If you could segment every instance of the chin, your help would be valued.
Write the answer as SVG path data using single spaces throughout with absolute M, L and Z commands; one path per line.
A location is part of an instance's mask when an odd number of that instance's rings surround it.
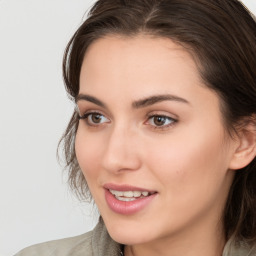
M 113 240 L 121 244 L 132 245 L 139 244 L 143 244 L 151 241 L 154 240 L 154 233 L 151 226 L 147 227 L 149 228 L 143 227 L 138 228 L 139 224 L 138 223 L 134 223 L 131 221 L 127 223 L 123 222 L 107 223 L 105 223 L 109 234 Z
M 114 231 L 113 232 L 109 232 L 110 235 L 113 240 L 121 244 L 129 245 L 144 244 L 152 240 L 145 234 L 141 235 L 139 234 L 135 234 L 134 230 L 132 234 L 128 233 L 123 230 L 121 234 Z M 145 239 L 146 238 L 148 239 Z

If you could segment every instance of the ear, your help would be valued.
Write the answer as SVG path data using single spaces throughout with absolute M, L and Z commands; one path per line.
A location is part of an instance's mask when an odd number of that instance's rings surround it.
M 236 143 L 236 146 L 234 154 L 230 163 L 229 168 L 235 170 L 240 169 L 245 167 L 255 158 L 256 154 L 256 126 L 255 122 L 251 121 L 249 121 L 249 122 L 237 131 L 237 135 L 238 143 Z

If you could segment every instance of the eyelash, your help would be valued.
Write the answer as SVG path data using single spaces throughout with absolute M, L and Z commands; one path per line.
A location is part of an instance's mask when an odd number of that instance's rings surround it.
M 146 125 L 150 125 L 152 129 L 163 130 L 167 129 L 172 126 L 176 124 L 178 121 L 178 120 L 166 115 L 156 114 L 151 115 L 153 114 L 147 116 L 147 119 L 145 123 Z M 95 111 L 91 112 L 89 112 L 84 114 L 83 116 L 79 116 L 78 119 L 81 120 L 85 120 L 85 121 L 88 126 L 94 127 L 96 128 L 103 123 L 92 123 L 94 122 L 87 120 L 94 115 L 98 115 L 107 119 L 102 113 Z M 166 119 L 163 121 L 170 121 L 170 123 L 166 125 L 158 125 L 160 126 L 150 124 L 149 121 L 155 118 L 161 118 Z M 105 121 L 103 124 L 106 123 Z
M 153 129 L 164 130 L 169 128 L 174 125 L 178 122 L 178 120 L 166 115 L 158 114 L 154 114 L 152 115 L 148 115 L 147 120 L 145 124 L 151 125 L 151 126 Z M 162 125 L 156 126 L 158 125 L 153 125 L 149 124 L 149 120 L 153 119 L 156 118 L 164 118 L 166 122 L 167 119 L 168 121 L 169 119 L 170 123 L 166 125 Z
M 105 117 L 106 118 L 103 114 L 99 112 L 93 111 L 94 112 L 89 112 L 84 114 L 83 116 L 79 116 L 78 119 L 81 120 L 85 120 L 86 124 L 89 126 L 93 127 L 97 127 L 101 124 L 99 122 L 99 124 L 91 122 L 88 120 L 90 116 L 92 117 L 94 115 L 98 115 L 102 117 Z

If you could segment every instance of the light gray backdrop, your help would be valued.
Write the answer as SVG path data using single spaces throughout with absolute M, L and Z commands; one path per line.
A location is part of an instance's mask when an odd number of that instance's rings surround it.
M 10 256 L 25 246 L 44 241 L 77 235 L 85 232 L 93 227 L 97 219 L 94 212 L 88 205 L 80 203 L 71 196 L 64 181 L 61 168 L 56 161 L 56 149 L 58 140 L 63 132 L 72 111 L 72 105 L 67 99 L 63 86 L 61 74 L 61 60 L 66 43 L 81 22 L 87 9 L 93 4 L 94 0 L 0 0 L 0 174 L 0 256 Z M 245 4 L 256 14 L 256 0 L 244 0 Z

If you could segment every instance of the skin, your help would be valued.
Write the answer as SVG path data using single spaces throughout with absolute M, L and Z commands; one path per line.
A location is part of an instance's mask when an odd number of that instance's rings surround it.
M 99 123 L 95 122 L 92 115 L 80 120 L 75 143 L 77 159 L 88 184 L 89 188 L 112 238 L 118 242 L 125 244 L 125 255 L 137 255 L 206 256 L 221 255 L 225 242 L 221 218 L 234 173 L 230 168 L 234 163 L 234 155 L 239 145 L 238 140 L 229 138 L 225 130 L 218 96 L 206 87 L 200 77 L 195 62 L 189 53 L 169 39 L 151 37 L 144 35 L 131 38 L 109 36 L 94 42 L 87 51 L 83 63 L 80 77 L 80 97 L 77 101 L 80 116 L 96 111 L 101 114 Z M 113 212 L 106 203 L 103 186 L 107 183 L 127 184 L 158 192 L 150 204 L 140 211 L 131 215 L 124 215 Z M 145 106 L 135 106 L 134 102 L 156 95 L 174 95 L 185 100 L 166 100 Z M 157 126 L 152 115 L 167 116 L 162 126 Z M 81 95 L 90 95 L 102 102 L 104 106 L 91 102 Z

